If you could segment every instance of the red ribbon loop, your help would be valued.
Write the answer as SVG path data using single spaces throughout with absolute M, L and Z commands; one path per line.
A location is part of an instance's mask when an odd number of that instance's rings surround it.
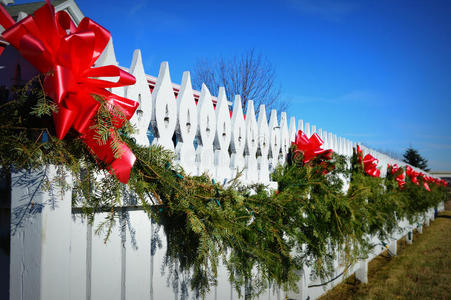
M 376 168 L 379 161 L 379 160 L 375 158 L 371 155 L 366 153 L 365 157 L 362 157 L 363 153 L 358 144 L 357 147 L 357 153 L 359 161 L 363 164 L 364 172 L 370 176 L 375 177 L 380 177 L 380 170 Z
M 98 59 L 110 40 L 110 33 L 104 28 L 88 18 L 84 18 L 77 27 L 66 12 L 62 11 L 55 14 L 54 7 L 46 0 L 46 4 L 37 10 L 31 15 L 16 23 L 1 5 L 0 8 L 0 23 L 6 30 L 2 34 L 3 38 L 13 46 L 32 64 L 41 72 L 45 74 L 44 83 L 44 89 L 47 95 L 53 99 L 58 106 L 58 112 L 54 114 L 54 121 L 58 139 L 63 139 L 66 134 L 71 127 L 80 133 L 83 141 L 95 155 L 109 166 L 109 170 L 123 183 L 128 183 L 130 171 L 136 159 L 132 152 L 124 143 L 120 142 L 120 148 L 123 156 L 115 159 L 110 144 L 116 138 L 113 130 L 106 144 L 99 145 L 98 141 L 94 138 L 96 134 L 93 118 L 100 106 L 94 94 L 104 99 L 112 117 L 112 126 L 118 129 L 128 120 L 132 117 L 139 104 L 129 99 L 117 96 L 106 90 L 108 88 L 130 85 L 135 83 L 135 77 L 116 66 L 106 66 L 93 68 L 93 64 Z M 99 79 L 92 77 L 116 77 L 117 81 L 111 81 Z
M 328 160 L 332 158 L 332 153 L 333 153 L 332 149 L 325 150 L 319 147 L 324 143 L 320 137 L 315 133 L 309 138 L 305 134 L 305 133 L 299 130 L 295 138 L 295 142 L 291 144 L 296 146 L 295 155 L 298 153 L 303 153 L 303 162 L 306 163 L 318 156 L 322 156 L 324 159 Z

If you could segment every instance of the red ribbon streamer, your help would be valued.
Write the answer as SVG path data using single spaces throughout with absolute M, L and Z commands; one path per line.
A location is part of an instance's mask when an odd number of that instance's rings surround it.
M 364 171 L 364 172 L 370 176 L 375 177 L 380 177 L 380 170 L 376 168 L 379 161 L 379 160 L 375 158 L 371 155 L 370 154 L 366 154 L 362 159 L 363 153 L 361 149 L 360 148 L 358 144 L 357 147 L 357 154 L 360 162 L 363 163 Z
M 135 77 L 115 66 L 92 67 L 107 45 L 111 34 L 103 27 L 88 18 L 84 18 L 77 27 L 66 12 L 62 11 L 55 13 L 54 7 L 46 0 L 46 4 L 37 10 L 31 15 L 16 23 L 0 4 L 0 24 L 6 29 L 2 34 L 3 38 L 13 46 L 34 66 L 45 75 L 44 82 L 44 89 L 47 95 L 52 98 L 58 107 L 58 113 L 54 114 L 54 122 L 58 139 L 63 139 L 66 134 L 71 127 L 80 133 L 83 141 L 98 158 L 107 164 L 110 171 L 123 183 L 128 183 L 131 168 L 136 158 L 129 148 L 121 141 L 119 149 L 122 154 L 120 158 L 115 158 L 109 143 L 117 138 L 114 134 L 114 129 L 106 144 L 100 145 L 96 138 L 93 118 L 101 105 L 92 95 L 97 95 L 104 99 L 111 115 L 113 126 L 118 129 L 122 126 L 124 122 L 132 117 L 139 104 L 132 100 L 118 96 L 105 89 L 135 84 Z M 98 79 L 94 77 L 119 77 L 116 82 Z M 122 113 L 123 117 L 118 115 L 117 110 Z
M 315 133 L 309 139 L 300 129 L 295 137 L 295 141 L 291 144 L 296 146 L 295 153 L 295 157 L 299 153 L 303 153 L 303 162 L 306 163 L 318 156 L 322 156 L 326 160 L 330 160 L 332 157 L 332 153 L 333 153 L 332 149 L 325 150 L 320 147 L 324 143 L 320 137 Z

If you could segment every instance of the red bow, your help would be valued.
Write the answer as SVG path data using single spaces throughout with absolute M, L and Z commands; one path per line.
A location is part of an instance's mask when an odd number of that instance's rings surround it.
M 424 188 L 428 191 L 430 192 L 431 191 L 427 181 L 428 181 L 428 176 L 424 175 L 426 174 L 421 173 L 420 172 L 419 177 L 422 179 Z
M 332 149 L 324 150 L 320 146 L 324 143 L 320 137 L 315 133 L 309 139 L 300 129 L 295 138 L 295 142 L 292 143 L 292 145 L 296 146 L 296 149 L 294 150 L 295 156 L 300 153 L 303 153 L 303 162 L 306 163 L 318 156 L 322 156 L 324 159 L 328 160 L 332 158 L 332 153 L 333 153 Z
M 46 0 L 46 4 L 31 15 L 16 23 L 0 4 L 0 23 L 6 30 L 2 34 L 3 38 L 13 46 L 45 76 L 44 83 L 44 89 L 47 95 L 52 98 L 58 107 L 58 112 L 54 114 L 54 122 L 58 139 L 63 139 L 67 132 L 72 127 L 81 134 L 81 138 L 94 154 L 108 165 L 109 171 L 114 174 L 122 183 L 127 183 L 130 175 L 130 170 L 136 159 L 133 153 L 123 142 L 119 142 L 121 157 L 116 159 L 109 143 L 117 140 L 113 128 L 106 144 L 99 145 L 99 137 L 93 128 L 96 123 L 92 120 L 101 105 L 92 95 L 103 98 L 111 116 L 112 126 L 119 129 L 125 121 L 131 118 L 139 104 L 134 101 L 113 94 L 105 89 L 135 84 L 135 77 L 115 66 L 92 67 L 106 46 L 110 38 L 110 33 L 98 24 L 88 18 L 84 18 L 77 28 L 66 12 L 60 11 L 55 14 L 54 7 Z M 99 77 L 119 77 L 116 82 L 97 79 Z
M 370 176 L 375 177 L 380 177 L 380 170 L 376 168 L 379 161 L 379 160 L 375 158 L 371 155 L 370 154 L 364 155 L 366 156 L 362 158 L 363 154 L 362 150 L 360 148 L 358 144 L 357 146 L 357 154 L 360 162 L 363 163 L 364 171 L 364 172 Z
M 418 177 L 420 173 L 415 171 L 409 166 L 407 164 L 406 169 L 406 174 L 411 180 L 411 182 L 417 185 L 419 185 Z
M 403 188 L 406 183 L 404 180 L 405 178 L 404 173 L 402 168 L 400 168 L 397 164 L 391 165 L 388 164 L 387 166 L 390 170 L 391 168 L 391 173 L 392 175 L 396 175 L 395 179 L 398 184 L 399 188 Z

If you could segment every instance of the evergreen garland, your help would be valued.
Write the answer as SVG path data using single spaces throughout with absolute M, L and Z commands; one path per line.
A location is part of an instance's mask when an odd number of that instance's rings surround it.
M 316 276 L 324 278 L 331 274 L 334 260 L 339 253 L 346 266 L 366 256 L 371 247 L 367 237 L 375 234 L 385 240 L 396 230 L 399 220 L 405 217 L 412 221 L 421 213 L 443 200 L 444 187 L 433 185 L 430 192 L 408 181 L 404 189 L 398 187 L 393 175 L 389 171 L 385 179 L 367 176 L 355 152 L 349 166 L 345 157 L 334 154 L 331 161 L 319 156 L 304 164 L 302 154 L 290 152 L 287 164 L 276 168 L 271 178 L 278 183 L 278 191 L 271 191 L 262 184 L 243 186 L 236 177 L 225 188 L 205 176 L 187 176 L 173 161 L 173 153 L 156 146 L 139 147 L 130 136 L 133 130 L 127 122 L 121 130 L 114 130 L 113 135 L 127 144 L 138 159 L 131 171 L 129 184 L 125 186 L 107 172 L 102 162 L 94 158 L 75 132 L 71 131 L 64 140 L 56 139 L 52 117 L 56 105 L 43 95 L 39 77 L 20 89 L 12 89 L 9 94 L 5 92 L 0 107 L 0 163 L 5 173 L 20 169 L 38 169 L 50 164 L 58 166 L 58 175 L 54 180 L 63 189 L 69 188 L 64 183 L 67 170 L 73 174 L 73 206 L 81 206 L 91 222 L 97 211 L 109 211 L 109 217 L 95 231 L 104 234 L 107 239 L 118 217 L 120 206 L 127 205 L 124 199 L 133 197 L 155 222 L 163 227 L 167 241 L 166 262 L 189 276 L 192 289 L 203 296 L 216 282 L 218 267 L 221 263 L 227 267 L 230 280 L 239 292 L 245 286 L 247 296 L 256 296 L 274 282 L 286 290 L 297 290 L 296 284 L 299 279 L 298 272 L 305 265 L 311 266 Z M 96 117 L 99 143 L 105 142 L 111 133 L 110 114 L 102 104 Z M 343 193 L 345 178 L 352 179 L 347 193 Z

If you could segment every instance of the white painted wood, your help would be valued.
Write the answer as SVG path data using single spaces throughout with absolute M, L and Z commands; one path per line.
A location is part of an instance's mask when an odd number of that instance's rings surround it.
M 167 62 L 163 62 L 160 67 L 159 75 L 156 84 L 155 88 L 152 94 L 152 113 L 151 122 L 155 137 L 151 144 L 160 145 L 167 149 L 174 151 L 174 144 L 172 139 L 176 125 L 177 117 L 177 109 L 175 101 L 175 96 L 173 90 L 169 72 L 169 67 Z
M 198 146 L 196 150 L 196 161 L 198 164 L 198 174 L 200 175 L 204 173 L 208 174 L 210 177 L 214 177 L 215 173 L 214 164 L 214 158 L 213 143 L 216 131 L 216 117 L 211 96 L 209 91 L 205 84 L 202 85 L 201 94 L 198 103 L 198 127 L 197 134 Z
M 215 112 L 216 112 L 216 133 L 214 141 L 215 157 L 215 166 L 216 170 L 215 177 L 219 183 L 223 183 L 225 179 L 230 180 L 231 179 L 230 162 L 230 158 L 228 150 L 229 148 L 231 137 L 231 122 L 227 99 L 226 94 L 224 87 L 220 87 L 219 90 Z
M 259 182 L 265 183 L 269 183 L 269 163 L 268 156 L 270 144 L 270 138 L 269 127 L 267 122 L 266 115 L 265 105 L 260 105 L 259 109 L 257 125 L 258 127 L 258 150 L 259 154 L 257 158 L 258 168 L 258 176 Z
M 176 159 L 177 161 L 187 174 L 192 175 L 198 175 L 198 169 L 196 161 L 196 154 L 194 146 L 194 138 L 195 138 L 198 126 L 198 117 L 196 104 L 193 96 L 193 92 L 191 84 L 190 73 L 185 71 L 183 74 L 181 88 L 178 95 L 177 104 L 177 122 L 175 131 L 177 136 L 177 144 L 175 149 Z
M 150 299 L 150 267 L 151 269 L 150 260 L 151 228 L 150 222 L 152 222 L 144 211 L 129 211 L 125 216 L 125 232 L 126 236 L 125 251 L 126 255 L 125 274 L 125 281 L 126 289 L 125 293 L 126 299 Z
M 86 299 L 87 293 L 87 281 L 89 280 L 87 272 L 87 258 L 88 222 L 86 217 L 80 214 L 72 214 L 72 220 L 70 236 L 70 286 L 69 299 L 73 300 Z
M 43 181 L 46 175 L 51 181 L 57 174 L 56 166 L 48 166 L 43 169 L 29 172 L 25 171 L 11 174 L 11 241 L 10 272 L 10 299 L 69 299 L 70 283 L 70 275 L 68 271 L 70 267 L 70 238 L 71 216 L 71 191 L 62 191 L 52 184 L 50 190 L 43 192 L 42 187 Z M 66 177 L 67 182 L 71 182 L 70 174 L 58 174 Z M 62 168 L 57 172 L 64 172 Z
M 311 135 L 314 135 L 312 134 L 317 133 L 316 126 L 317 125 L 312 125 L 311 128 Z
M 333 134 L 330 132 L 328 132 L 328 137 L 327 141 L 328 145 L 328 148 L 333 150 L 335 153 L 334 143 Z
M 327 131 L 323 130 L 325 131 L 322 132 L 324 144 L 323 145 L 323 149 L 329 149 L 330 147 L 328 141 L 328 135 Z
M 109 41 L 107 45 L 101 55 L 100 55 L 95 63 L 95 67 L 110 65 L 114 65 L 116 66 L 118 65 L 114 51 L 113 40 L 111 36 Z
M 334 134 L 333 139 L 334 143 L 333 141 L 334 147 L 334 151 L 340 154 L 339 151 L 338 139 L 336 134 Z
M 294 142 L 297 132 L 296 125 L 296 121 L 294 116 L 293 115 L 290 119 L 289 132 L 290 142 Z
M 173 287 L 171 286 L 172 282 L 170 280 L 168 281 L 169 272 L 168 268 L 165 264 L 165 255 L 167 248 L 167 241 L 164 235 L 163 229 L 156 224 L 152 224 L 152 236 L 151 234 L 152 242 L 151 247 L 153 251 L 151 254 L 151 276 L 150 280 L 151 284 L 151 300 L 170 299 L 176 299 Z
M 359 267 L 355 273 L 356 279 L 365 284 L 368 283 L 368 261 L 366 260 L 364 260 L 359 263 Z
M 280 146 L 281 139 L 280 128 L 277 117 L 277 111 L 275 110 L 271 110 L 269 125 L 270 137 L 269 160 L 270 171 L 272 171 L 276 168 L 279 163 L 279 157 L 281 145 Z
M 246 135 L 246 126 L 243 113 L 241 101 L 241 97 L 236 94 L 233 106 L 232 119 L 232 130 L 230 147 L 231 153 L 231 163 L 230 165 L 232 174 L 232 178 L 236 176 L 238 172 L 244 171 L 245 163 L 243 154 L 245 145 Z
M 389 246 L 388 250 L 390 251 L 390 255 L 397 255 L 397 240 L 392 240 L 389 245 Z
M 302 119 L 301 118 L 298 122 L 298 131 L 300 130 L 305 133 L 304 130 L 304 123 Z
M 252 100 L 249 100 L 247 104 L 246 117 L 245 124 L 246 122 L 246 140 L 244 154 L 245 152 L 246 182 L 249 183 L 258 183 L 258 174 L 257 159 L 256 154 L 258 146 L 258 131 L 257 122 L 255 114 L 254 103 Z
M 280 140 L 281 149 L 281 153 L 279 157 L 279 163 L 283 165 L 284 163 L 285 165 L 286 158 L 290 148 L 291 143 L 289 133 L 287 121 L 287 116 L 286 112 L 282 112 L 281 114 L 280 127 L 280 134 L 281 142 Z
M 149 141 L 147 135 L 147 131 L 150 124 L 152 113 L 152 98 L 144 69 L 142 62 L 141 51 L 138 49 L 133 52 L 133 57 L 130 69 L 130 73 L 136 77 L 136 84 L 125 87 L 125 97 L 140 103 L 134 115 L 130 120 L 130 123 L 135 126 L 136 132 L 132 136 L 140 146 L 149 146 Z
M 310 124 L 311 123 L 307 122 L 304 125 L 305 132 L 304 130 L 304 132 L 309 139 L 311 137 Z
M 410 230 L 407 232 L 406 239 L 407 244 L 412 244 L 413 242 L 413 231 Z
M 121 227 L 117 218 L 116 223 L 113 228 L 107 243 L 104 242 L 105 232 L 96 235 L 94 232 L 103 221 L 104 223 L 107 213 L 97 213 L 95 217 L 93 225 L 92 244 L 91 293 L 91 299 L 106 299 L 117 300 L 121 299 L 122 287 L 121 281 L 122 279 L 122 268 L 121 264 L 122 254 Z M 108 277 L 108 281 L 104 279 Z
M 107 45 L 102 53 L 97 60 L 95 64 L 95 68 L 96 67 L 111 65 L 118 66 L 118 63 L 116 59 L 113 43 L 113 39 L 111 36 L 110 39 Z M 108 90 L 117 95 L 123 97 L 125 96 L 125 91 L 124 87 L 117 87 L 113 88 L 109 88 Z M 115 81 L 116 79 L 117 78 L 105 77 L 100 77 L 99 79 L 110 81 Z

